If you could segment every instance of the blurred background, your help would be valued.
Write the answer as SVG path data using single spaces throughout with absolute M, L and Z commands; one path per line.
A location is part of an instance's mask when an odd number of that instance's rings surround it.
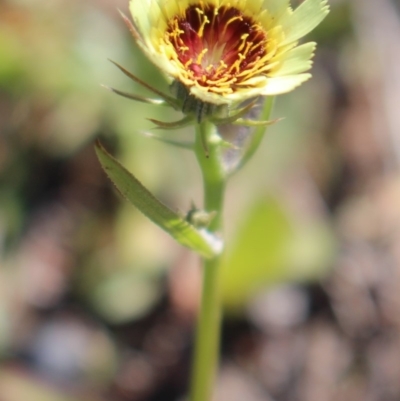
M 181 401 L 186 393 L 200 283 L 199 260 L 120 198 L 104 175 L 94 155 L 93 144 L 96 137 L 155 194 L 173 208 L 185 214 L 193 202 L 201 206 L 200 174 L 192 154 L 144 136 L 153 126 L 146 118 L 174 120 L 180 115 L 118 97 L 100 86 L 104 84 L 129 92 L 145 94 L 106 59 L 115 60 L 146 81 L 167 91 L 167 84 L 137 49 L 116 8 L 128 13 L 126 0 L 1 0 L 0 5 L 0 401 Z M 278 98 L 273 117 L 285 119 L 270 128 L 254 158 L 230 181 L 226 201 L 227 256 L 223 267 L 223 298 L 226 317 L 223 325 L 221 366 L 215 397 L 216 401 L 297 401 L 360 400 L 398 401 L 400 397 L 400 79 L 400 3 L 396 0 L 330 0 L 331 14 L 307 39 L 319 42 L 311 80 L 296 91 Z M 192 130 L 177 133 L 183 140 L 192 140 Z M 169 131 L 158 133 L 175 138 Z

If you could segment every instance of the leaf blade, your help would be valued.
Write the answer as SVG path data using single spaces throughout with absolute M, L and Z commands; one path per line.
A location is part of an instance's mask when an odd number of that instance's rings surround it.
M 97 141 L 95 147 L 96 153 L 101 165 L 106 173 L 123 197 L 136 207 L 147 217 L 161 228 L 167 232 L 179 243 L 195 251 L 206 258 L 211 258 L 216 256 L 221 250 L 221 244 L 219 240 L 206 231 L 197 229 L 178 214 L 169 208 L 161 202 L 149 191 L 128 171 L 113 157 L 107 152 L 101 144 Z

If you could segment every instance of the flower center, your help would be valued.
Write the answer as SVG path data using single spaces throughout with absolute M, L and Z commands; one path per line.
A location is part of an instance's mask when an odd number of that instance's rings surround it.
M 267 34 L 261 25 L 238 9 L 228 6 L 217 6 L 201 3 L 188 7 L 183 14 L 173 17 L 168 23 L 164 41 L 172 45 L 174 50 L 171 58 L 176 60 L 182 67 L 182 80 L 186 83 L 202 86 L 209 91 L 222 94 L 234 92 L 232 87 L 239 85 L 246 86 L 246 81 L 250 78 L 263 72 L 267 69 L 266 64 L 270 57 L 267 53 Z

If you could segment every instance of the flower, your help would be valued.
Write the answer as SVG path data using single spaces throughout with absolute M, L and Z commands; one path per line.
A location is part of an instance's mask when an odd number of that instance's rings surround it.
M 177 82 L 199 101 L 216 105 L 230 105 L 259 96 L 270 96 L 289 92 L 312 76 L 306 72 L 311 68 L 313 55 L 316 45 L 313 41 L 299 45 L 298 40 L 315 28 L 327 15 L 329 8 L 326 0 L 304 0 L 294 11 L 290 6 L 290 0 L 130 0 L 130 9 L 133 19 L 131 30 L 137 43 L 152 62 L 171 79 Z

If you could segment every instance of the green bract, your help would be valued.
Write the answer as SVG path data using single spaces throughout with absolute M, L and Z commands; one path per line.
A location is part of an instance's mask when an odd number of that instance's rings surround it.
M 206 258 L 210 258 L 214 257 L 220 253 L 222 249 L 222 244 L 221 240 L 204 229 L 199 229 L 191 224 L 183 217 L 166 206 L 162 203 L 152 194 L 131 174 L 112 157 L 98 142 L 95 148 L 98 158 L 104 170 L 122 195 L 134 205 L 145 215 L 161 228 L 167 232 L 179 243 L 191 249 Z

